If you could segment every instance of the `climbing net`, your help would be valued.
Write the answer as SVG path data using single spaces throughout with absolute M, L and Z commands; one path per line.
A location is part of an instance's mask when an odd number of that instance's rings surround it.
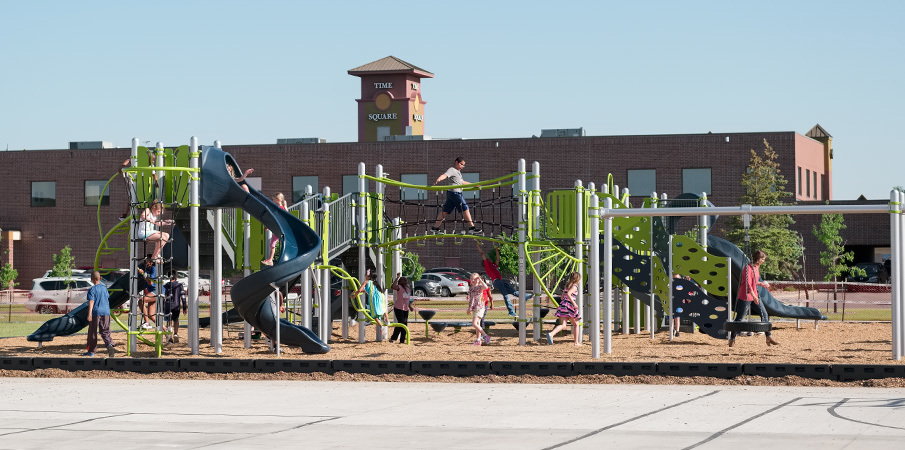
M 436 232 L 431 229 L 441 215 L 446 198 L 446 192 L 452 189 L 461 188 L 469 209 L 472 220 L 476 227 L 481 229 L 481 235 L 488 236 L 513 235 L 519 226 L 517 220 L 519 197 L 512 187 L 517 184 L 519 174 L 515 173 L 489 180 L 462 185 L 448 186 L 428 186 L 409 184 L 383 177 L 363 176 L 368 180 L 383 183 L 385 187 L 383 194 L 369 193 L 371 202 L 382 202 L 382 220 L 372 222 L 369 226 L 369 232 L 386 232 L 392 225 L 391 218 L 398 217 L 402 219 L 400 225 L 403 237 L 433 234 L 451 235 L 467 233 L 469 226 L 462 211 L 455 210 L 446 216 L 440 225 L 440 231 Z

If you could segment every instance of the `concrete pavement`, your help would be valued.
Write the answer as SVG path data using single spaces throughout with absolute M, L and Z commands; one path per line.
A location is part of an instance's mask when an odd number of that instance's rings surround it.
M 196 449 L 363 448 L 579 449 L 622 448 L 680 448 L 721 449 L 812 447 L 824 449 L 859 448 L 901 448 L 905 443 L 905 389 L 705 386 L 412 383 L 118 379 L 0 378 L 0 449 L 62 448 L 67 450 L 111 447 Z

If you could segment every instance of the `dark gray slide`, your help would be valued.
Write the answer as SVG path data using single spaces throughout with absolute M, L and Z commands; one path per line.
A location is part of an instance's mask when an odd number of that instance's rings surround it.
M 88 302 L 86 301 L 65 315 L 51 319 L 44 323 L 34 332 L 26 337 L 27 341 L 38 342 L 52 341 L 54 337 L 71 335 L 80 331 L 88 326 Z M 129 276 L 123 275 L 107 289 L 111 290 L 109 301 L 111 309 L 119 308 L 129 300 Z M 139 290 L 147 288 L 145 280 L 139 277 Z
M 278 323 L 280 325 L 280 343 L 300 347 L 304 352 L 321 354 L 329 352 L 330 347 L 319 339 L 316 334 L 307 328 L 296 325 L 275 315 L 269 301 L 270 294 L 291 281 L 310 266 L 317 259 L 321 246 L 321 239 L 313 230 L 287 211 L 282 209 L 261 193 L 249 186 L 247 192 L 228 172 L 227 165 L 231 166 L 235 174 L 243 173 L 233 157 L 217 148 L 205 147 L 202 152 L 201 172 L 202 176 L 201 207 L 239 207 L 264 224 L 268 229 L 283 236 L 283 249 L 278 261 L 274 261 L 274 265 L 254 273 L 237 282 L 230 291 L 237 313 L 247 322 L 274 340 Z
M 824 320 L 827 318 L 818 309 L 814 308 L 789 305 L 783 303 L 778 300 L 764 287 L 758 285 L 758 292 L 761 304 L 765 307 L 769 316 L 799 319 L 818 320 Z M 735 298 L 738 285 L 737 281 L 741 275 L 742 270 L 750 261 L 741 249 L 734 244 L 724 239 L 713 236 L 708 236 L 708 252 L 714 255 L 731 258 L 731 267 L 734 286 L 730 286 L 731 298 Z

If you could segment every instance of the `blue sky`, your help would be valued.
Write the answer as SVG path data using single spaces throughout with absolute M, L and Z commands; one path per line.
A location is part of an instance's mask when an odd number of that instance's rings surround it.
M 499 138 L 532 136 L 542 129 L 583 127 L 592 135 L 795 131 L 803 134 L 818 122 L 834 136 L 834 198 L 887 198 L 891 187 L 905 184 L 901 169 L 905 147 L 899 134 L 905 123 L 905 1 L 710 1 L 440 2 L 352 1 L 330 2 L 274 1 L 0 1 L 0 56 L 0 149 L 59 149 L 76 140 L 105 140 L 126 148 L 133 137 L 171 145 L 186 143 L 193 134 L 205 143 L 218 139 L 225 144 L 275 143 L 278 137 L 320 137 L 332 142 L 355 141 L 359 79 L 348 75 L 346 70 L 391 54 L 436 74 L 423 82 L 427 134 L 434 137 Z

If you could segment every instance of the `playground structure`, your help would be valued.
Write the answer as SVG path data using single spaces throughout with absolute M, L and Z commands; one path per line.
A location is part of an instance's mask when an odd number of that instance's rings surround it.
M 113 250 L 106 245 L 108 237 L 129 230 L 131 271 L 129 295 L 113 293 L 119 305 L 130 300 L 129 347 L 134 352 L 136 339 L 155 346 L 160 355 L 161 339 L 167 335 L 159 326 L 152 332 L 155 342 L 146 341 L 137 327 L 136 298 L 143 287 L 134 267 L 141 258 L 135 233 L 136 211 L 155 199 L 190 210 L 189 269 L 189 347 L 198 355 L 199 208 L 209 208 L 215 249 L 230 248 L 237 263 L 241 256 L 246 276 L 233 287 L 232 295 L 238 317 L 246 321 L 246 347 L 250 346 L 250 326 L 260 329 L 276 342 L 299 346 L 308 353 L 327 353 L 334 312 L 342 314 L 342 336 L 347 339 L 350 308 L 356 312 L 359 322 L 378 325 L 377 340 L 382 340 L 381 326 L 399 326 L 375 316 L 360 298 L 344 299 L 338 309 L 330 301 L 330 276 L 335 274 L 355 289 L 359 280 L 329 261 L 353 246 L 358 246 L 358 274 L 363 275 L 368 259 L 374 264 L 385 288 L 387 279 L 401 270 L 401 249 L 405 243 L 449 239 L 482 239 L 506 246 L 512 243 L 496 236 L 464 235 L 456 233 L 427 234 L 426 229 L 433 217 L 407 224 L 386 215 L 386 186 L 429 192 L 449 190 L 453 186 L 418 186 L 386 178 L 379 164 L 374 177 L 366 174 L 364 163 L 359 164 L 359 193 L 336 198 L 327 187 L 321 197 L 310 194 L 286 212 L 250 186 L 246 192 L 227 169 L 242 173 L 237 162 L 219 148 L 219 143 L 200 150 L 194 137 L 189 145 L 170 152 L 158 144 L 155 161 L 140 156 L 148 152 L 133 139 L 132 167 L 123 170 L 136 185 L 132 214 L 104 236 L 98 255 Z M 529 176 L 521 159 L 516 173 L 460 187 L 467 191 L 500 190 L 515 185 L 512 197 L 502 201 L 515 205 L 515 219 L 492 224 L 496 229 L 516 231 L 519 256 L 519 289 L 518 315 L 519 345 L 526 345 L 528 324 L 532 324 L 535 341 L 542 335 L 541 296 L 535 294 L 530 318 L 527 306 L 527 278 L 530 270 L 535 291 L 555 305 L 555 291 L 565 275 L 575 269 L 587 279 L 589 293 L 604 292 L 586 299 L 580 290 L 578 301 L 583 315 L 582 327 L 603 322 L 604 326 L 589 326 L 592 356 L 598 358 L 601 327 L 605 353 L 611 352 L 614 291 L 621 295 L 621 330 L 627 334 L 631 317 L 639 331 L 642 316 L 653 337 L 656 310 L 694 321 L 704 333 L 720 339 L 725 335 L 722 324 L 731 318 L 732 276 L 745 262 L 737 246 L 706 235 L 714 215 L 864 213 L 892 213 L 893 237 L 893 274 L 902 272 L 900 192 L 893 192 L 889 209 L 871 206 L 801 207 L 712 207 L 702 198 L 700 207 L 661 208 L 667 199 L 653 196 L 640 208 L 629 208 L 627 190 L 621 191 L 609 180 L 600 192 L 577 181 L 574 188 L 555 190 L 542 197 L 538 162 Z M 221 312 L 222 251 L 214 251 L 211 299 L 211 345 L 220 350 L 222 322 L 236 316 Z M 76 309 L 62 318 L 52 320 L 28 338 L 40 342 L 84 328 L 87 311 Z M 279 260 L 252 273 L 252 228 L 261 243 L 275 230 L 283 237 Z M 301 312 L 293 322 L 279 316 L 273 293 L 297 281 L 301 283 Z M 662 217 L 699 216 L 701 243 L 668 233 Z M 902 277 L 893 276 L 893 359 L 900 359 L 902 351 Z M 819 319 L 821 315 L 807 309 L 775 304 L 770 316 Z M 227 226 L 222 221 L 223 208 L 243 209 L 243 221 L 230 212 Z M 317 308 L 318 333 L 311 332 L 313 308 Z M 423 227 L 426 231 L 403 234 L 405 227 Z M 376 182 L 375 193 L 367 193 L 367 180 Z M 365 326 L 359 326 L 359 342 L 365 342 Z M 634 313 L 630 309 L 629 292 L 636 297 Z M 688 276 L 695 281 L 675 280 L 673 274 Z M 172 268 L 178 264 L 171 248 L 169 260 Z M 767 307 L 771 309 L 769 292 L 762 292 Z M 160 183 L 152 189 L 155 174 Z M 639 307 L 646 302 L 644 315 Z

